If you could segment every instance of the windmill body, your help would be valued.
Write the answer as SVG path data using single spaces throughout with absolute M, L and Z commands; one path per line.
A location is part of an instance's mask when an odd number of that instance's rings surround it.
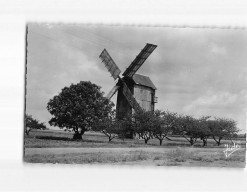
M 142 109 L 142 110 L 147 111 L 154 111 L 155 103 L 157 103 L 157 99 L 155 96 L 155 92 L 157 88 L 156 88 L 152 82 L 149 77 L 142 75 L 138 74 L 134 74 L 132 78 L 126 79 L 124 79 L 127 85 L 131 92 L 132 92 L 133 96 Z M 134 110 L 124 96 L 120 87 L 118 90 L 117 102 L 116 109 L 118 118 L 122 118 L 127 114 L 132 113 Z
M 108 70 L 111 74 L 114 80 L 118 80 L 117 84 L 113 88 L 106 97 L 110 99 L 118 91 L 117 100 L 117 107 L 116 105 L 117 117 L 120 119 L 127 115 L 132 114 L 133 111 L 137 112 L 146 111 L 154 111 L 155 103 L 157 102 L 157 98 L 155 96 L 155 92 L 157 88 L 153 84 L 149 77 L 142 75 L 136 73 L 137 71 L 157 46 L 152 44 L 146 44 L 146 45 L 130 65 L 125 71 L 122 78 L 119 76 L 121 72 L 113 60 L 105 49 L 104 49 L 100 55 L 100 57 Z

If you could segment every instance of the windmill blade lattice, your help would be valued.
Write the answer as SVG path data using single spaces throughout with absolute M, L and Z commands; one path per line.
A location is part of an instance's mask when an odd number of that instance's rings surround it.
M 107 95 L 106 98 L 111 99 L 112 97 L 117 91 L 120 87 L 121 86 L 115 85 Z
M 127 69 L 125 71 L 123 74 L 123 76 L 130 77 L 132 77 L 145 61 L 149 56 L 155 49 L 158 46 L 156 45 L 150 44 L 146 44 L 146 45 L 142 50 L 137 56 Z
M 99 56 L 102 61 L 105 65 L 108 70 L 111 74 L 115 81 L 119 76 L 119 75 L 121 72 L 120 70 L 113 60 L 105 48 L 100 55 L 101 56 Z
M 124 112 L 127 113 L 132 113 L 132 108 L 136 112 L 142 112 L 147 109 L 154 110 L 154 101 L 144 100 L 140 100 L 145 102 L 140 106 L 135 97 L 139 97 L 140 95 L 139 89 L 134 86 L 140 86 L 144 87 L 144 90 L 151 94 L 149 99 L 154 99 L 155 95 L 155 91 L 156 89 L 148 77 L 142 76 L 141 78 L 147 82 L 137 83 L 136 82 L 133 77 L 138 69 L 140 68 L 145 61 L 155 49 L 157 45 L 150 44 L 146 44 L 145 46 L 126 70 L 123 74 L 123 78 L 120 77 L 120 70 L 111 57 L 105 48 L 100 55 L 100 58 L 114 79 L 115 80 L 119 79 L 117 83 L 111 90 L 106 97 L 109 99 L 118 91 L 117 106 L 118 113 Z M 118 114 L 117 117 L 122 118 L 122 114 Z M 133 97 L 135 92 L 138 96 Z M 130 89 L 133 89 L 133 94 L 132 92 Z

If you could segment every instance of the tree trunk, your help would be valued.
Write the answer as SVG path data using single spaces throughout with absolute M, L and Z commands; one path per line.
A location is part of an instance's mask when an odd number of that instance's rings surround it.
M 73 139 L 76 140 L 81 140 L 82 138 L 82 132 L 81 134 L 82 130 L 80 133 L 78 130 L 78 128 L 75 128 L 74 130 L 75 134 L 73 135 Z M 83 133 L 84 133 L 85 132 L 83 132 Z
M 73 134 L 73 139 L 76 140 L 81 140 L 82 139 L 82 135 L 78 132 L 75 132 L 74 136 Z
M 31 130 L 31 128 L 29 128 L 29 131 L 27 128 L 25 129 L 26 135 L 30 135 L 29 134 Z
M 218 142 L 214 136 L 213 138 L 216 142 L 219 147 L 220 145 L 221 139 L 224 137 L 219 137 L 219 138 Z
M 196 142 L 197 140 L 197 138 L 193 139 L 194 138 L 190 138 L 190 141 L 189 141 L 192 147 Z
M 219 141 L 217 143 L 219 147 L 221 143 L 220 143 L 222 138 L 219 138 Z
M 191 147 L 194 143 L 192 138 L 190 138 L 190 141 L 189 141 L 191 145 Z
M 146 145 L 149 139 L 143 139 L 145 140 L 145 143 Z
M 162 141 L 164 140 L 160 139 L 159 142 L 160 140 L 160 147 L 162 145 Z
M 86 131 L 86 128 L 82 127 L 84 128 L 81 128 L 80 135 L 81 133 L 81 137 Z
M 201 139 L 203 142 L 203 147 L 207 146 L 207 137 L 202 137 Z

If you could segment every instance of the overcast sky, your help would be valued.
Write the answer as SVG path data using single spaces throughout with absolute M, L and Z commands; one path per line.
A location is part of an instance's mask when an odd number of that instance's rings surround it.
M 168 110 L 191 115 L 197 117 L 204 115 L 232 118 L 238 122 L 238 128 L 246 130 L 247 94 L 247 65 L 247 30 L 236 29 L 182 28 L 160 27 L 113 26 L 98 25 L 28 24 L 27 88 L 26 107 L 27 113 L 47 124 L 51 116 L 46 108 L 48 101 L 64 87 L 80 81 L 90 81 L 102 87 L 106 95 L 115 84 L 113 79 L 99 58 L 99 55 L 105 47 L 123 73 L 147 42 L 158 46 L 142 66 L 137 73 L 149 76 L 157 88 L 156 94 L 158 98 L 157 109 Z M 111 99 L 116 104 L 116 95 Z

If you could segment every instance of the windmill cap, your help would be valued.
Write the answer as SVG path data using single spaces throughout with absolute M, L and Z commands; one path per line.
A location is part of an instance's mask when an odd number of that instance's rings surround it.
M 138 74 L 134 74 L 132 78 L 135 83 L 135 84 L 140 85 L 146 86 L 151 88 L 155 90 L 157 89 L 153 83 L 148 76 L 146 76 Z

